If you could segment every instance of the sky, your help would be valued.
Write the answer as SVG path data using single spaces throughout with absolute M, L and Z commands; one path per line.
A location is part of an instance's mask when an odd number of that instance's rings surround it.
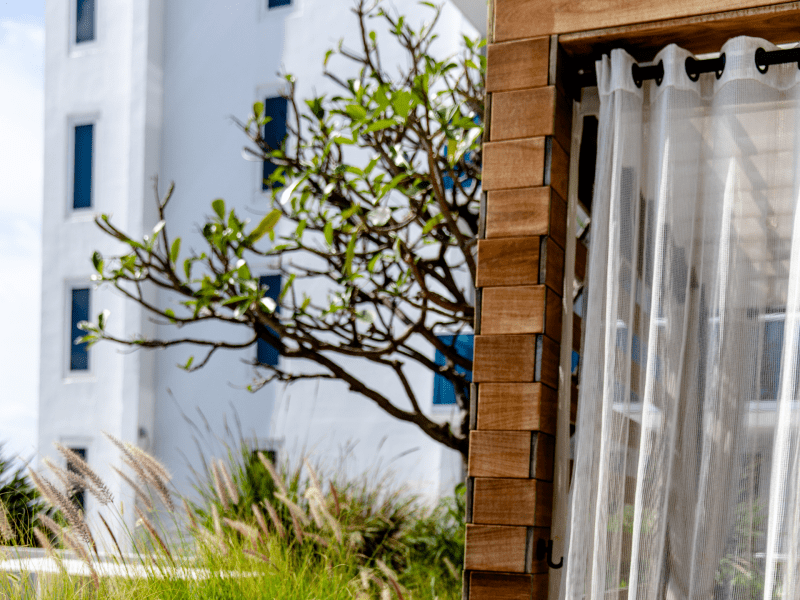
M 4 444 L 2 455 L 6 457 L 18 455 L 28 459 L 35 454 L 37 432 L 41 271 L 41 221 L 43 180 L 44 0 L 0 0 L 0 331 L 4 340 L 0 345 L 0 443 Z

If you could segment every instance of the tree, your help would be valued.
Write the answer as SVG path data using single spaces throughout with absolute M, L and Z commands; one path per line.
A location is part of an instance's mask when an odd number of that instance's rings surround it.
M 430 54 L 441 9 L 429 3 L 432 20 L 415 30 L 404 17 L 386 11 L 378 1 L 358 0 L 353 10 L 360 25 L 360 48 L 354 51 L 341 45 L 324 56 L 325 74 L 337 87 L 339 95 L 314 97 L 299 103 L 295 96 L 295 79 L 287 75 L 291 113 L 287 139 L 280 147 L 270 147 L 261 129 L 270 121 L 259 101 L 246 122 L 236 121 L 250 141 L 247 153 L 276 167 L 266 182 L 272 189 L 272 208 L 253 228 L 221 199 L 212 201 L 213 215 L 201 228 L 206 250 L 181 257 L 181 240 L 170 238 L 166 211 L 174 186 L 161 198 L 156 182 L 159 222 L 150 234 L 135 240 L 103 215 L 96 222 L 105 233 L 125 243 L 129 252 L 111 258 L 94 253 L 95 280 L 111 285 L 154 315 L 181 327 L 212 320 L 247 328 L 253 333 L 246 342 L 185 337 L 171 339 L 119 338 L 106 331 L 107 312 L 83 326 L 89 344 L 102 339 L 149 349 L 190 343 L 204 348 L 204 357 L 181 366 L 190 371 L 203 367 L 219 349 L 246 348 L 264 339 L 284 357 L 303 359 L 315 365 L 315 371 L 298 373 L 261 365 L 254 390 L 271 381 L 291 382 L 309 378 L 340 380 L 397 419 L 416 424 L 430 437 L 467 456 L 468 410 L 468 378 L 473 362 L 434 334 L 434 328 L 452 333 L 471 332 L 474 316 L 475 249 L 478 230 L 484 105 L 483 76 L 485 70 L 484 43 L 465 38 L 461 56 L 439 60 Z M 421 365 L 452 382 L 461 414 L 457 431 L 424 415 L 407 374 L 410 364 Z M 408 400 L 399 405 L 383 390 L 370 387 L 341 359 L 355 356 L 390 370 Z M 248 259 L 281 255 L 285 283 L 276 301 L 268 297 L 248 267 Z M 368 25 L 374 18 L 383 23 L 408 60 L 395 76 L 383 64 L 376 33 Z M 178 312 L 154 304 L 146 292 L 148 285 L 179 295 L 182 308 Z M 337 57 L 358 67 L 358 77 L 344 81 L 328 68 L 330 58 Z M 433 347 L 444 355 L 446 364 L 438 367 L 425 349 Z M 329 289 L 326 299 L 302 291 Z
M 40 512 L 48 512 L 40 497 L 38 492 L 26 476 L 23 467 L 14 467 L 12 460 L 2 455 L 3 444 L 0 444 L 0 545 L 19 545 L 24 546 L 37 545 L 33 532 L 36 516 Z

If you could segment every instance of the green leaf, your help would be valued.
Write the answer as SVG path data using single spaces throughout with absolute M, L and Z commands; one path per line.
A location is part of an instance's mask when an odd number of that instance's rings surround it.
M 295 272 L 289 275 L 289 276 L 280 293 L 278 300 L 282 302 L 285 296 L 291 288 L 296 276 Z
M 330 58 L 334 53 L 334 50 L 330 49 L 326 52 L 325 57 L 323 62 L 323 66 L 327 66 L 327 64 Z
M 291 183 L 283 192 L 279 201 L 281 205 L 286 205 L 290 200 L 292 195 L 299 185 L 301 183 L 305 180 L 305 177 L 300 177 L 300 178 Z
M 192 364 L 194 360 L 194 356 L 190 356 L 187 361 L 184 365 L 179 365 L 179 367 L 183 369 L 188 371 L 191 367 Z
M 375 121 L 366 128 L 365 133 L 371 133 L 392 127 L 397 123 L 392 119 L 383 119 Z
M 352 119 L 357 120 L 361 120 L 365 118 L 367 113 L 365 108 L 359 105 L 351 104 L 346 107 L 345 111 Z
M 385 225 L 391 217 L 391 209 L 385 206 L 381 206 L 370 211 L 366 217 L 371 225 L 379 227 Z
M 344 275 L 349 277 L 351 273 L 352 269 L 352 264 L 355 252 L 355 248 L 357 239 L 357 232 L 354 232 L 349 241 L 347 247 L 345 257 L 345 261 L 343 269 Z
M 181 243 L 181 238 L 176 238 L 173 242 L 171 247 L 170 254 L 170 259 L 172 263 L 177 263 L 179 255 Z
M 262 114 L 264 111 L 264 103 L 259 101 L 253 104 L 253 113 L 256 119 L 260 118 Z
M 212 203 L 212 208 L 217 215 L 220 219 L 224 219 L 225 211 L 225 203 L 223 199 L 217 198 Z
M 422 233 L 424 235 L 428 234 L 444 217 L 443 213 L 439 213 L 427 221 L 423 228 Z
M 101 312 L 98 316 L 98 330 L 104 330 L 107 322 L 110 315 L 110 311 L 106 309 Z
M 399 91 L 394 96 L 392 100 L 392 106 L 396 115 L 404 119 L 407 119 L 411 109 L 415 102 L 415 98 L 413 93 L 408 91 Z
M 97 251 L 95 251 L 92 256 L 92 262 L 95 269 L 97 271 L 102 274 L 104 262 L 101 254 Z
M 330 221 L 325 224 L 323 232 L 324 232 L 324 236 L 329 247 L 333 245 L 333 225 Z
M 170 321 L 174 323 L 175 321 L 175 314 L 173 310 L 171 309 L 166 309 L 164 312 L 167 317 Z
M 250 234 L 247 239 L 248 244 L 253 244 L 260 240 L 265 235 L 273 230 L 279 221 L 281 216 L 281 211 L 278 209 L 273 209 L 272 211 L 263 217 L 261 221 Z
M 369 262 L 367 267 L 369 272 L 373 273 L 378 261 L 379 261 L 381 257 L 381 253 L 379 252 L 378 252 L 371 258 Z
M 311 298 L 307 296 L 305 296 L 300 308 L 301 312 L 303 312 L 307 309 L 310 304 L 311 300 Z

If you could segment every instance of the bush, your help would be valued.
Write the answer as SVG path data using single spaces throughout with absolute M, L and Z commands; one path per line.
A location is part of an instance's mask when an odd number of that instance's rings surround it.
M 39 494 L 24 473 L 24 467 L 13 468 L 12 460 L 3 456 L 3 445 L 0 443 L 0 543 L 5 544 L 25 546 L 35 545 L 32 530 L 35 514 L 44 508 Z

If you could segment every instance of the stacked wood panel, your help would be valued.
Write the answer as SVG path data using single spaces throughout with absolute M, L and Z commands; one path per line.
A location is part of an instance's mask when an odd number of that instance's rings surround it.
M 478 246 L 477 281 L 480 315 L 475 342 L 473 377 L 477 391 L 474 424 L 470 437 L 469 483 L 470 497 L 466 538 L 465 596 L 473 600 L 546 598 L 548 566 L 536 557 L 536 541 L 550 539 L 551 510 L 562 310 L 568 159 L 572 107 L 551 73 L 551 38 L 538 37 L 488 46 L 487 82 L 490 109 L 488 139 L 484 146 L 483 187 L 486 194 L 485 225 Z

